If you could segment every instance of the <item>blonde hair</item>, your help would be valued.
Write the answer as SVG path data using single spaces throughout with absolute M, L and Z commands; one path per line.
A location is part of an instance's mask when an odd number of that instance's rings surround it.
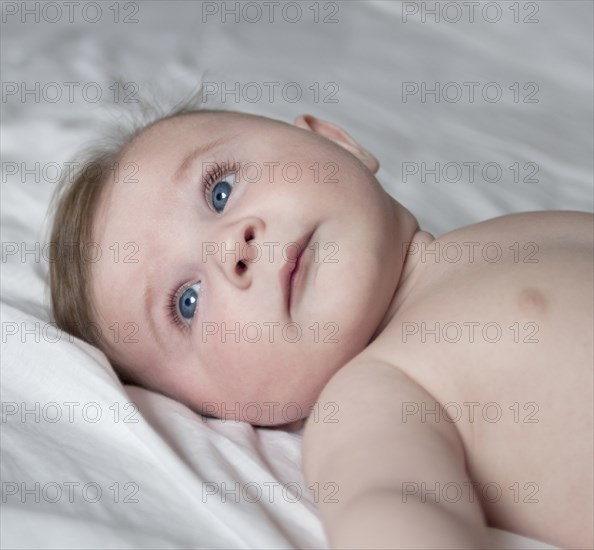
M 110 356 L 107 338 L 97 331 L 97 312 L 91 295 L 91 271 L 92 261 L 87 258 L 87 251 L 92 245 L 93 227 L 99 203 L 110 174 L 117 168 L 126 151 L 142 132 L 158 122 L 178 116 L 199 113 L 226 112 L 219 109 L 204 109 L 199 97 L 202 91 L 202 88 L 164 113 L 155 101 L 140 100 L 137 110 L 127 110 L 128 119 L 111 129 L 111 135 L 82 150 L 75 158 L 76 169 L 64 174 L 53 193 L 48 212 L 51 222 L 49 241 L 49 287 L 51 308 L 55 323 L 60 329 L 101 349 L 109 358 L 121 379 L 125 381 L 135 381 L 133 377 L 114 361 Z

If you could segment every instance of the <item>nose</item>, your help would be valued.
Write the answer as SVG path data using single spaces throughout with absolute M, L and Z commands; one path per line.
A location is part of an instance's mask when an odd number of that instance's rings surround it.
M 260 245 L 262 238 L 264 227 L 262 220 L 255 218 L 250 218 L 227 228 L 221 242 L 221 248 L 217 263 L 228 279 L 235 284 L 240 286 L 249 285 L 253 269 L 250 267 L 255 263 L 261 260 L 264 255 Z

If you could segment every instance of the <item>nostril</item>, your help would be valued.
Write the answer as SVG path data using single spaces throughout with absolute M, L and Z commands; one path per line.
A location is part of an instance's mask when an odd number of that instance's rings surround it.
M 244 273 L 247 268 L 246 264 L 242 261 L 239 261 L 236 265 L 236 272 L 240 275 Z

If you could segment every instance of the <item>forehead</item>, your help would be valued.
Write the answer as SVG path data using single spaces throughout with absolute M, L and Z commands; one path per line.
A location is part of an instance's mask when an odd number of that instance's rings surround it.
M 118 162 L 112 168 L 104 184 L 106 188 L 97 207 L 97 211 L 94 236 L 99 237 L 102 229 L 112 225 L 115 220 L 120 219 L 119 212 L 127 209 L 129 200 L 140 202 L 149 192 L 152 196 L 160 187 L 172 192 L 172 186 L 167 185 L 176 175 L 179 170 L 185 168 L 183 161 L 187 154 L 202 147 L 222 144 L 245 129 L 255 124 L 266 124 L 268 119 L 234 112 L 199 112 L 185 114 L 159 121 L 141 132 L 124 148 Z M 134 220 L 130 220 L 130 227 L 134 226 Z
M 238 129 L 248 129 L 263 125 L 277 128 L 290 126 L 283 122 L 259 116 L 229 111 L 199 111 L 179 115 L 156 122 L 139 133 L 128 145 L 124 150 L 123 158 L 141 156 L 145 153 L 150 156 L 155 150 L 163 151 L 165 138 L 171 149 L 175 149 L 175 144 L 187 143 L 189 137 L 193 142 L 200 141 L 207 141 L 233 133 L 238 133 Z

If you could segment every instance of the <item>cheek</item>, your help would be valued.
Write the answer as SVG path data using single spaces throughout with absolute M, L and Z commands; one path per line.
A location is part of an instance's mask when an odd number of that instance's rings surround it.
M 216 395 L 235 401 L 259 401 L 267 397 L 278 397 L 282 390 L 303 372 L 305 354 L 302 346 L 297 343 L 290 343 L 283 340 L 281 330 L 268 332 L 257 329 L 253 322 L 247 330 L 238 329 L 232 336 L 228 333 L 225 341 L 219 334 L 207 345 L 208 363 L 206 370 Z
M 281 331 L 274 333 L 272 342 L 263 336 L 259 341 L 253 341 L 257 332 L 244 332 L 240 330 L 234 333 L 220 333 L 211 337 L 204 348 L 205 358 L 203 367 L 208 391 L 201 392 L 201 407 L 208 406 L 215 416 L 223 416 L 231 420 L 239 419 L 255 424 L 283 424 L 307 416 L 324 386 L 336 371 L 346 362 L 334 345 L 319 343 L 315 345 L 283 340 Z

